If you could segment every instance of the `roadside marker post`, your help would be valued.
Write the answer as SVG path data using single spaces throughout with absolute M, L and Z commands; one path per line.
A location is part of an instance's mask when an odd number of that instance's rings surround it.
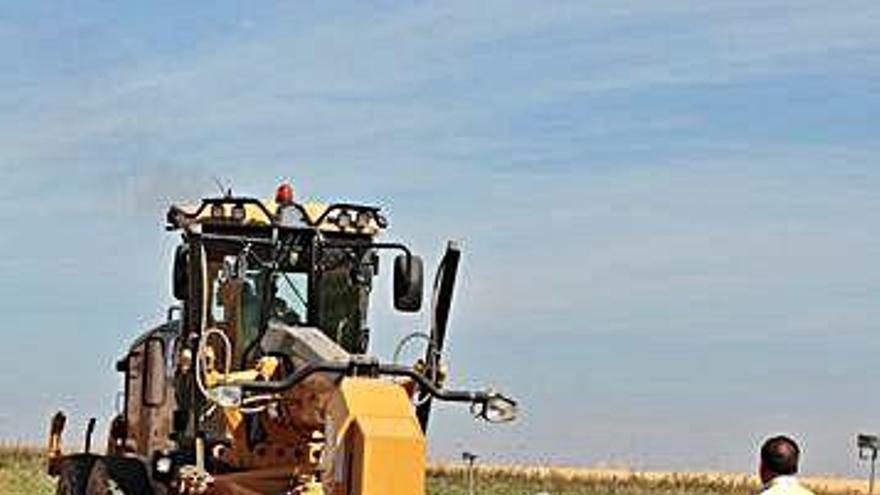
M 873 495 L 876 467 L 876 461 L 878 457 L 878 450 L 880 450 L 880 438 L 875 435 L 859 434 L 857 437 L 857 447 L 858 445 L 859 458 L 864 461 L 870 461 L 870 471 L 868 495 Z
M 474 487 L 475 486 L 474 479 L 474 467 L 476 460 L 479 457 L 475 454 L 470 452 L 463 452 L 462 457 L 463 461 L 467 464 L 467 472 L 468 494 L 473 495 L 475 494 Z

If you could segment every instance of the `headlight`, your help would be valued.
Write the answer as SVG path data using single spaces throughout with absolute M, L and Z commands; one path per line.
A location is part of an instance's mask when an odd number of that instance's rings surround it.
M 355 223 L 358 230 L 363 231 L 369 228 L 372 220 L 372 214 L 366 211 L 361 211 L 357 214 Z
M 231 218 L 235 221 L 240 222 L 244 221 L 246 214 L 245 206 L 239 203 L 234 205 L 231 210 Z
M 351 214 L 347 211 L 342 211 L 337 215 L 335 224 L 342 230 L 346 230 L 352 227 L 352 218 Z
M 170 474 L 173 464 L 172 459 L 168 457 L 158 457 L 155 464 L 155 469 L 157 473 L 166 474 Z

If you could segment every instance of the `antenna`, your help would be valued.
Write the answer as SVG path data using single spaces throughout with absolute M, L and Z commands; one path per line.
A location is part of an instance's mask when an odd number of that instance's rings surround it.
M 219 177 L 213 176 L 212 178 L 217 186 L 221 195 L 228 198 L 233 197 L 231 183 L 228 187 L 223 184 Z

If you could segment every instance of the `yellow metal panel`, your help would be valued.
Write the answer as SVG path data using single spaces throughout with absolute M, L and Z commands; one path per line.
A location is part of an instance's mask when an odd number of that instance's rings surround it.
M 425 457 L 425 440 L 415 415 L 414 409 L 404 389 L 398 384 L 382 380 L 367 378 L 348 378 L 343 380 L 330 405 L 329 445 L 333 452 L 328 452 L 331 465 L 327 466 L 326 491 L 333 495 L 424 495 Z
M 402 421 L 398 418 L 387 418 L 365 417 L 357 419 L 357 426 L 363 436 L 363 477 L 361 481 L 362 495 L 396 494 L 407 495 L 424 495 L 425 445 L 420 429 L 407 421 Z
M 311 224 L 315 224 L 320 217 L 326 212 L 328 207 L 326 204 L 315 202 L 307 202 L 302 205 L 304 210 L 308 218 L 308 222 Z
M 358 415 L 402 417 L 412 417 L 414 421 L 413 408 L 408 396 L 400 385 L 392 382 L 370 378 L 346 378 L 341 382 L 340 391 L 349 410 L 356 410 Z

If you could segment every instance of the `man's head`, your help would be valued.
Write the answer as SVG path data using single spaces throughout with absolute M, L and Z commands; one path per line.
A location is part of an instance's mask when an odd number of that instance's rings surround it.
M 776 436 L 766 440 L 761 449 L 761 459 L 759 472 L 763 483 L 766 483 L 778 476 L 785 475 L 793 475 L 797 473 L 800 450 L 795 441 L 786 436 Z

